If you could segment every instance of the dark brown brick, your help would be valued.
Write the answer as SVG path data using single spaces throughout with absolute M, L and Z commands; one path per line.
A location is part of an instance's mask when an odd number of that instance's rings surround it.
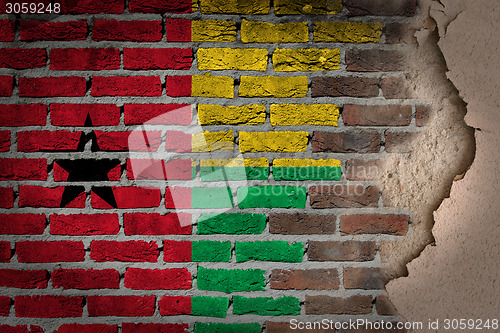
M 314 215 L 298 213 L 291 214 L 283 213 L 278 213 L 269 215 L 269 229 L 271 234 L 331 234 L 335 233 L 336 223 L 336 216 L 330 214 L 328 215 Z
M 414 93 L 410 86 L 410 82 L 408 79 L 396 78 L 384 78 L 381 82 L 381 87 L 383 95 L 386 99 L 409 99 L 414 98 Z
M 320 209 L 325 208 L 352 208 L 377 207 L 379 198 L 379 189 L 374 186 L 369 186 L 365 188 L 363 185 L 334 185 L 332 186 L 314 186 L 310 188 L 310 203 L 312 208 Z
M 351 314 L 353 315 L 368 314 L 372 312 L 372 297 L 368 296 L 356 295 L 348 298 L 334 297 L 323 295 L 317 296 L 306 296 L 305 303 L 305 308 L 306 314 Z
M 336 241 L 308 241 L 309 247 L 307 253 L 309 261 L 354 261 L 358 262 L 365 261 L 370 261 L 374 259 L 377 250 L 375 242 L 368 241 L 364 242 L 354 241 L 346 241 L 342 242 Z
M 359 131 L 345 132 L 325 132 L 317 131 L 313 133 L 312 142 L 313 152 L 323 152 L 346 153 L 375 153 L 379 152 L 381 144 L 380 134 L 376 132 L 363 132 Z
M 308 289 L 315 290 L 330 290 L 339 288 L 339 282 L 338 271 L 335 269 L 319 269 L 297 270 L 276 269 L 272 271 L 271 278 L 271 288 L 284 290 L 289 289 L 304 290 Z
M 428 125 L 431 115 L 431 107 L 427 106 L 419 105 L 417 106 L 416 107 L 416 112 L 415 116 L 416 120 L 416 126 L 420 127 Z
M 341 216 L 340 229 L 342 235 L 353 234 L 381 234 L 404 235 L 408 232 L 409 219 L 409 215 L 381 214 L 359 214 L 357 215 L 347 215 Z
M 417 41 L 415 35 L 416 29 L 411 26 L 407 24 L 395 23 L 388 23 L 385 28 L 385 36 L 387 44 L 415 44 Z
M 369 160 L 354 159 L 347 161 L 347 163 L 345 175 L 347 180 L 361 181 L 374 180 L 378 179 L 381 173 L 381 165 L 380 160 Z
M 376 302 L 375 304 L 377 313 L 380 315 L 386 315 L 393 316 L 398 315 L 398 313 L 395 307 L 390 300 L 388 296 L 384 295 L 383 295 L 376 297 Z
M 348 126 L 407 126 L 410 124 L 412 115 L 412 110 L 410 105 L 345 105 L 342 114 L 344 124 Z
M 303 333 L 333 333 L 332 329 L 319 329 L 321 328 L 313 329 L 298 329 L 296 328 L 292 329 L 290 323 L 291 322 L 268 322 L 270 321 L 266 322 L 266 332 L 269 333 L 298 333 L 296 332 Z
M 380 268 L 353 267 L 344 268 L 344 287 L 347 289 L 362 289 L 366 290 L 377 289 L 383 289 L 387 281 L 383 275 Z
M 312 97 L 319 97 L 329 96 L 333 97 L 346 96 L 355 97 L 377 97 L 379 94 L 379 79 L 377 78 L 342 77 L 312 77 Z
M 366 50 L 350 49 L 346 51 L 346 62 L 348 71 L 361 72 L 397 71 L 403 71 L 407 65 L 407 64 L 402 53 L 398 51 L 390 50 L 384 50 L 372 49 Z
M 396 1 L 378 0 L 344 0 L 344 5 L 348 10 L 350 16 L 360 16 L 364 15 L 375 16 L 414 16 L 417 7 L 416 0 L 400 0 Z
M 385 150 L 389 153 L 407 153 L 413 150 L 414 143 L 419 133 L 399 132 L 385 132 Z

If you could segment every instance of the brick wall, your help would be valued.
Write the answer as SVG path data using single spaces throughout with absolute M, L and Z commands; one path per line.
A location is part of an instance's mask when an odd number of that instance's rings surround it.
M 62 1 L 60 15 L 2 15 L 0 22 L 0 151 L 0 204 L 0 300 L 1 332 L 262 332 L 286 332 L 289 319 L 342 321 L 360 318 L 389 321 L 398 318 L 383 291 L 385 282 L 379 245 L 411 233 L 411 213 L 384 206 L 377 172 L 386 154 L 408 152 L 407 143 L 426 123 L 429 109 L 412 96 L 405 53 L 413 42 L 407 26 L 416 12 L 416 0 L 397 2 L 358 0 L 275 0 L 272 5 L 268 1 L 204 0 L 197 1 L 123 0 L 103 1 Z M 1 2 L 0 13 L 8 8 Z

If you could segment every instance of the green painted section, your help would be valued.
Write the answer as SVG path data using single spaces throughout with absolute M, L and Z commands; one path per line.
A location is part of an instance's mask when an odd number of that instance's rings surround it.
M 218 323 L 195 323 L 194 332 L 197 333 L 261 333 L 261 327 L 259 323 L 236 323 L 232 324 Z
M 261 234 L 264 230 L 266 226 L 266 216 L 263 214 L 250 214 L 246 213 L 238 214 L 221 214 L 212 213 L 201 215 L 197 223 L 197 234 L 201 235 L 216 234 Z
M 239 208 L 243 209 L 250 208 L 305 208 L 306 200 L 306 187 L 284 186 L 256 186 L 254 187 L 242 187 L 238 189 L 237 194 Z
M 302 242 L 298 242 L 290 244 L 286 241 L 257 241 L 253 242 L 236 242 L 235 248 L 236 258 L 236 262 L 243 262 L 252 260 L 261 261 L 288 262 L 293 263 L 302 262 L 304 251 Z
M 341 176 L 341 167 L 319 166 L 315 166 L 313 167 L 273 167 L 273 176 L 275 180 L 336 180 L 340 180 Z
M 195 316 L 213 317 L 222 318 L 226 317 L 229 306 L 229 299 L 226 297 L 218 297 L 200 296 L 191 297 L 191 314 Z
M 200 167 L 200 172 L 202 181 L 212 181 L 235 180 L 264 180 L 268 179 L 269 175 L 269 167 L 242 167 Z
M 191 190 L 191 208 L 233 208 L 233 197 L 231 191 L 229 187 L 208 187 L 204 188 L 200 187 L 193 187 Z
M 241 296 L 233 296 L 233 314 L 240 315 L 250 314 L 264 316 L 300 315 L 300 301 L 298 298 L 285 296 L 280 298 L 274 299 L 271 297 L 266 297 L 248 298 Z
M 193 168 L 192 166 L 192 179 L 195 179 L 196 178 L 197 170 L 195 165 Z
M 192 242 L 192 262 L 229 262 L 231 258 L 231 241 L 218 242 L 220 241 L 209 241 L 204 240 L 200 241 L 196 241 Z
M 243 291 L 265 291 L 265 270 L 255 269 L 240 270 L 236 269 L 232 270 L 224 269 L 207 269 L 202 267 L 198 267 L 197 276 L 197 286 L 199 290 L 204 290 L 219 291 L 229 293 Z

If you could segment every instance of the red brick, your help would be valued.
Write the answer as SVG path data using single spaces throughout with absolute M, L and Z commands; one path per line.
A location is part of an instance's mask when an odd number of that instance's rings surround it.
M 47 159 L 0 159 L 0 180 L 47 180 Z
M 40 296 L 15 296 L 15 307 L 16 317 L 45 318 L 81 317 L 83 312 L 84 297 L 77 296 L 77 297 L 58 296 L 48 295 L 44 295 Z
M 0 286 L 4 287 L 26 289 L 42 289 L 47 288 L 49 276 L 48 272 L 45 270 L 26 270 L 4 269 L 0 269 Z
M 394 316 L 398 315 L 398 313 L 395 307 L 390 300 L 388 296 L 384 295 L 379 295 L 376 299 L 375 305 L 377 313 L 380 315 Z
M 152 152 L 156 152 L 161 143 L 161 131 L 147 131 L 135 130 L 137 131 L 114 132 L 93 131 L 96 137 L 96 143 L 99 150 L 106 151 L 129 151 Z
M 32 77 L 21 77 L 19 80 L 19 96 L 26 97 L 81 97 L 85 95 L 86 91 L 86 81 L 84 77 L 46 77 L 42 78 Z
M 85 252 L 83 242 L 73 241 L 23 241 L 16 243 L 16 252 L 18 256 L 18 262 L 31 263 L 70 262 L 77 262 L 84 261 Z
M 0 208 L 13 208 L 14 194 L 13 188 L 7 187 L 0 187 Z
M 49 208 L 60 208 L 63 203 L 62 201 L 64 192 L 69 187 L 62 187 L 48 188 L 40 186 L 27 186 L 19 186 L 19 207 L 33 207 L 38 208 L 42 207 Z M 64 205 L 65 208 L 85 208 L 85 203 L 86 195 L 83 186 L 79 187 L 71 187 L 69 188 L 75 191 L 81 191 L 81 193 L 72 200 Z
M 275 289 L 286 290 L 290 289 L 301 290 L 328 290 L 339 289 L 339 280 L 338 271 L 335 269 L 319 269 L 297 270 L 273 269 L 270 283 L 271 289 Z
M 366 131 L 334 132 L 326 132 L 316 131 L 313 133 L 312 142 L 313 152 L 353 153 L 378 153 L 382 144 L 380 134 L 376 132 Z
M 39 68 L 45 66 L 47 61 L 47 54 L 46 50 L 38 48 L 4 48 L 0 50 L 0 68 L 27 69 Z
M 0 262 L 4 263 L 6 262 L 10 262 L 10 260 L 12 253 L 11 246 L 10 242 L 6 241 L 0 241 Z
M 4 75 L 0 75 L 0 97 L 9 97 L 12 95 L 13 89 L 13 76 Z
M 162 160 L 144 159 L 127 159 L 127 178 L 133 180 L 160 180 L 164 179 L 173 180 L 190 180 L 193 178 L 192 171 L 192 163 L 191 159 L 177 159 L 166 161 Z
M 82 236 L 93 235 L 102 235 L 117 234 L 119 230 L 119 222 L 117 214 L 78 214 L 64 215 L 52 214 L 50 217 L 50 232 L 54 235 L 78 235 Z
M 315 314 L 348 314 L 352 315 L 369 314 L 372 312 L 372 296 L 367 296 L 357 295 L 346 298 L 326 296 L 327 295 L 309 296 L 307 294 L 305 301 L 305 310 L 306 314 L 314 315 Z
M 377 78 L 342 77 L 312 77 L 312 97 L 323 97 L 327 96 L 336 97 L 346 96 L 353 97 L 377 97 L 379 94 L 379 79 Z
M 342 235 L 355 234 L 381 234 L 404 235 L 408 232 L 409 219 L 408 215 L 373 214 L 360 214 L 358 215 L 347 215 L 341 216 L 340 229 Z
M 344 270 L 344 287 L 347 289 L 363 289 L 367 290 L 376 289 L 383 289 L 387 280 L 383 275 L 380 268 L 354 267 L 345 267 Z
M 154 21 L 145 21 L 141 20 L 129 21 L 118 21 L 113 19 L 109 20 L 103 19 L 98 19 L 93 22 L 92 40 L 101 41 L 105 40 L 114 41 L 154 42 L 157 42 L 161 40 L 162 36 L 162 24 L 160 20 Z
M 44 232 L 46 225 L 46 220 L 44 214 L 0 214 L 0 234 L 23 235 L 40 235 Z
M 142 76 L 120 77 L 108 77 L 94 76 L 92 80 L 91 95 L 95 97 L 102 96 L 135 96 L 148 97 L 161 96 L 162 91 L 160 78 L 157 76 Z
M 123 57 L 124 69 L 135 70 L 151 70 L 164 69 L 186 70 L 190 69 L 192 64 L 192 50 L 189 48 L 185 49 L 175 48 L 156 48 L 152 49 L 144 48 L 124 48 L 123 53 Z
M 269 215 L 269 232 L 273 234 L 334 234 L 336 225 L 336 216 L 331 214 L 325 215 L 316 215 L 297 213 L 292 214 L 282 213 L 277 213 Z
M 344 5 L 349 12 L 349 16 L 359 16 L 363 15 L 374 16 L 413 16 L 416 11 L 416 0 L 405 0 L 392 2 L 383 0 L 344 0 Z
M 362 185 L 334 185 L 332 186 L 314 186 L 310 187 L 309 194 L 311 207 L 316 209 L 335 208 L 359 208 L 376 207 L 378 206 L 379 190 L 376 186 L 370 186 L 366 187 Z
M 170 13 L 192 13 L 192 0 L 172 0 L 168 1 L 156 0 L 129 0 L 129 9 L 131 13 L 139 12 L 140 13 L 155 13 L 159 14 Z
M 14 127 L 25 126 L 38 125 L 42 126 L 46 125 L 47 113 L 47 106 L 43 104 L 29 104 L 25 105 L 5 104 L 0 104 L 0 126 L 5 126 Z
M 63 22 L 37 21 L 33 19 L 28 21 L 21 21 L 20 26 L 20 39 L 23 41 L 62 41 L 85 40 L 87 33 L 87 22 L 83 20 Z
M 408 65 L 402 53 L 398 51 L 373 49 L 362 50 L 354 49 L 350 49 L 346 51 L 346 63 L 348 71 L 361 72 L 397 71 L 405 70 Z
M 192 76 L 166 76 L 166 95 L 173 97 L 190 97 L 192 89 Z
M 160 315 L 165 316 L 171 316 L 187 314 L 191 314 L 191 297 L 187 296 L 163 296 L 159 301 Z
M 16 21 L 4 19 L 6 20 L 0 20 L 0 42 L 11 42 L 14 40 L 15 32 L 15 22 Z
M 192 135 L 190 134 L 179 131 L 166 131 L 166 138 L 165 147 L 166 151 L 171 152 L 192 152 Z
M 134 241 L 117 242 L 115 241 L 92 241 L 90 248 L 90 259 L 99 262 L 113 261 L 130 262 L 157 262 L 159 254 L 158 250 L 158 246 L 156 242 Z
M 167 187 L 165 194 L 165 207 L 168 209 L 187 209 L 191 208 L 191 188 L 173 187 Z
M 159 289 L 166 290 L 187 289 L 191 289 L 191 275 L 187 268 L 156 269 L 127 268 L 124 279 L 125 287 L 130 289 L 145 290 L 155 290 Z
M 42 328 L 38 326 L 33 325 L 29 325 L 29 329 L 27 325 L 19 325 L 15 326 L 5 325 L 0 325 L 0 332 L 5 333 L 42 333 L 44 332 Z
M 5 152 L 10 150 L 11 140 L 11 138 L 10 131 L 6 130 L 8 131 L 0 131 L 0 152 Z M 0 204 L 1 206 L 1 202 Z
M 124 213 L 124 231 L 126 236 L 133 235 L 191 235 L 191 214 L 183 213 L 167 213 L 165 216 L 158 213 Z
M 18 151 L 25 152 L 52 151 L 77 151 L 83 132 L 55 131 L 25 131 L 23 132 L 18 132 L 17 137 L 17 147 Z
M 100 13 L 115 14 L 119 14 L 123 13 L 125 5 L 123 0 L 62 0 L 58 3 L 61 3 L 61 14 L 95 14 Z
M 83 269 L 59 269 L 52 272 L 52 284 L 54 288 L 73 289 L 89 290 L 90 289 L 118 289 L 120 277 L 118 271 L 114 269 L 107 269 L 101 270 L 91 269 L 87 270 Z
M 125 121 L 125 125 L 140 125 L 144 124 L 153 125 L 187 125 L 191 124 L 192 114 L 192 106 L 188 104 L 125 104 L 124 107 Z
M 118 333 L 118 325 L 94 324 L 64 324 L 59 327 L 58 331 L 57 329 L 54 333 Z
M 113 187 L 111 189 L 118 208 L 120 209 L 135 208 L 146 208 L 159 207 L 161 199 L 161 194 L 160 189 L 156 188 L 136 187 Z M 92 190 L 91 197 L 91 203 L 93 208 L 102 209 L 111 209 L 112 207 Z
M 187 19 L 166 19 L 166 38 L 168 42 L 191 42 L 191 20 Z
M 412 116 L 412 110 L 410 105 L 345 105 L 343 111 L 342 115 L 345 126 L 407 126 L 410 124 Z
M 192 250 L 191 241 L 181 241 L 165 240 L 163 244 L 164 260 L 166 262 L 190 262 L 192 257 Z
M 120 108 L 113 104 L 51 104 L 50 106 L 51 124 L 57 126 L 84 126 L 88 117 L 92 126 L 115 126 L 119 124 L 120 118 Z
M 309 261 L 355 261 L 357 262 L 374 260 L 377 250 L 376 243 L 368 241 L 364 242 L 354 241 L 309 241 L 308 243 L 309 247 L 307 253 Z
M 417 105 L 416 108 L 415 118 L 416 120 L 416 126 L 420 127 L 428 125 L 430 120 L 431 114 L 431 109 L 429 106 Z
M 389 153 L 406 153 L 411 152 L 418 143 L 418 137 L 419 133 L 409 132 L 385 132 L 385 150 Z
M 10 297 L 4 296 L 0 296 L 0 316 L 9 316 L 10 312 L 11 304 L 12 300 Z M 1 326 L 0 327 L 0 331 L 2 331 Z
M 155 309 L 155 295 L 149 296 L 87 296 L 88 312 L 90 317 L 105 316 L 143 317 L 144 316 L 153 316 Z
M 119 49 L 115 48 L 59 48 L 50 50 L 50 70 L 108 70 L 119 69 L 121 64 L 120 53 Z
M 359 181 L 376 180 L 380 178 L 381 167 L 380 160 L 369 160 L 353 159 L 348 161 L 345 174 L 347 180 Z
M 162 333 L 166 332 L 171 333 L 184 333 L 188 330 L 189 324 L 167 324 L 145 323 L 122 323 L 122 333 Z

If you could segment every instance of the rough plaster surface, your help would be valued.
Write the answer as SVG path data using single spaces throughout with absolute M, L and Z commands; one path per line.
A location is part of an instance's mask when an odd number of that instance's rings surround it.
M 422 321 L 427 324 L 428 319 L 441 319 L 449 318 L 466 319 L 497 319 L 500 312 L 500 269 L 498 265 L 500 258 L 500 227 L 497 219 L 500 214 L 498 162 L 500 158 L 500 128 L 500 98 L 498 94 L 500 87 L 500 68 L 498 64 L 500 13 L 497 1 L 491 0 L 467 1 L 463 0 L 441 0 L 430 4 L 430 15 L 436 22 L 440 33 L 438 45 L 442 52 L 448 68 L 447 76 L 453 83 L 467 105 L 466 123 L 475 128 L 476 149 L 474 162 L 463 179 L 453 183 L 449 199 L 445 199 L 434 214 L 435 224 L 432 230 L 435 243 L 425 248 L 421 254 L 407 265 L 409 276 L 390 281 L 387 287 L 390 298 L 401 315 L 408 321 Z M 425 329 L 429 332 L 445 332 L 443 325 L 437 330 Z

